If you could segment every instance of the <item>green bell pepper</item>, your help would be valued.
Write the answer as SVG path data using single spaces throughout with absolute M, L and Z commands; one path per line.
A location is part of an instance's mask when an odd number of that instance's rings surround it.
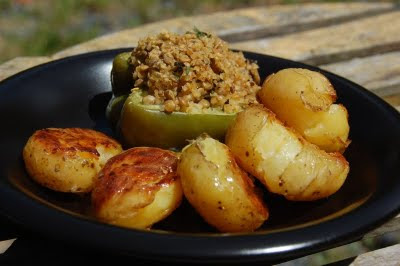
M 115 129 L 117 125 L 120 118 L 121 111 L 124 104 L 124 103 L 128 97 L 127 93 L 126 95 L 114 96 L 112 97 L 107 106 L 106 111 L 106 116 L 107 120 L 111 123 L 113 129 Z
M 194 139 L 203 133 L 207 133 L 212 137 L 223 141 L 226 131 L 235 118 L 237 114 L 228 114 L 221 111 L 211 109 L 204 113 L 195 114 L 179 112 L 166 113 L 160 110 L 160 105 L 145 105 L 141 102 L 146 93 L 141 90 L 133 90 L 125 102 L 123 106 L 119 123 L 122 136 L 126 145 L 131 146 L 152 146 L 169 149 L 172 148 L 178 149 L 188 144 L 188 140 Z
M 125 52 L 120 54 L 119 54 L 114 58 L 111 73 L 111 77 L 112 91 L 115 96 L 123 95 L 125 94 L 129 94 L 134 85 L 132 65 L 130 64 L 130 60 L 131 52 Z

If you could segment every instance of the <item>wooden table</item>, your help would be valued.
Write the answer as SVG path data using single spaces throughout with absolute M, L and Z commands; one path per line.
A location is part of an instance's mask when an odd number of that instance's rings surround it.
M 32 57 L 18 57 L 0 65 L 0 81 L 22 70 L 53 60 L 76 54 L 99 50 L 134 46 L 140 38 L 165 30 L 182 33 L 195 26 L 203 31 L 213 32 L 230 43 L 232 48 L 258 52 L 304 62 L 330 71 L 347 78 L 367 88 L 400 110 L 400 9 L 393 3 L 329 3 L 323 4 L 280 5 L 241 9 L 192 17 L 185 17 L 153 23 L 103 36 L 69 48 L 50 56 Z M 400 263 L 400 244 L 359 255 L 355 260 L 351 259 L 352 265 L 392 265 Z M 400 215 L 379 228 L 367 234 L 365 239 L 400 230 Z M 13 240 L 0 242 L 0 253 L 2 253 L 11 245 Z M 12 236 L 2 236 L 0 231 L 0 241 Z

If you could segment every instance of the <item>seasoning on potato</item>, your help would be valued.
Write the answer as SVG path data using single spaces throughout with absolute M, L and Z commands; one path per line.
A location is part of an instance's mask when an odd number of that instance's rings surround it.
M 261 226 L 268 217 L 268 210 L 261 197 L 256 191 L 253 183 L 246 173 L 239 168 L 231 154 L 227 146 L 207 136 L 202 135 L 183 149 L 178 166 L 178 174 L 180 175 L 184 194 L 190 203 L 204 219 L 208 223 L 222 232 L 241 232 L 252 231 Z
M 310 201 L 327 197 L 339 190 L 346 178 L 349 171 L 349 164 L 340 152 L 328 153 L 308 142 L 295 131 L 284 126 L 266 107 L 255 106 L 247 109 L 239 114 L 227 133 L 226 138 L 226 143 L 242 168 L 259 179 L 271 192 L 283 195 L 289 200 L 302 201 Z
M 320 73 L 306 69 L 294 68 L 288 68 L 271 75 L 263 83 L 262 88 L 258 93 L 259 100 L 268 108 L 277 115 L 280 120 L 296 130 L 308 141 L 318 146 L 327 152 L 344 151 L 350 142 L 348 139 L 349 132 L 348 115 L 346 108 L 340 104 L 333 104 L 336 100 L 336 93 L 333 87 L 327 78 Z
M 121 145 L 116 141 L 102 133 L 90 129 L 74 128 L 48 128 L 37 131 L 30 137 L 25 146 L 23 152 L 23 157 L 27 171 L 33 180 L 50 189 L 62 192 L 90 192 L 98 173 L 108 159 L 118 154 L 122 151 Z
M 155 223 L 163 219 L 173 212 L 180 204 L 182 197 L 182 188 L 176 171 L 178 159 L 175 153 L 157 148 L 141 147 L 137 147 L 128 150 L 110 159 L 99 174 L 98 179 L 92 192 L 92 201 L 96 216 L 103 221 L 108 223 L 131 228 L 149 228 Z

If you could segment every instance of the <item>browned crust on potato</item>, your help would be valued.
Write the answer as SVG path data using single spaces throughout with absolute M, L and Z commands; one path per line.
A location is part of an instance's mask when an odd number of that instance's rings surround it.
M 98 179 L 92 193 L 92 199 L 95 209 L 99 209 L 105 201 L 117 194 L 121 195 L 133 191 L 137 191 L 146 192 L 150 198 L 164 185 L 172 184 L 177 178 L 177 168 L 178 158 L 174 152 L 152 147 L 136 147 L 128 150 L 110 159 L 98 175 Z
M 98 158 L 100 155 L 95 146 L 101 145 L 107 148 L 116 148 L 121 147 L 119 143 L 113 139 L 102 133 L 90 129 L 76 128 L 67 128 L 63 129 L 59 128 L 48 128 L 46 129 L 38 130 L 32 135 L 31 140 L 38 144 L 48 152 L 52 154 L 63 153 L 65 157 L 73 157 L 78 152 L 85 152 L 89 154 L 93 157 Z

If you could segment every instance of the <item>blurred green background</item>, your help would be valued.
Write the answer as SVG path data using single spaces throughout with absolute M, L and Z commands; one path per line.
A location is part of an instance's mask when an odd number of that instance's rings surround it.
M 283 1 L 271 0 L 264 1 L 256 0 L 243 0 L 233 1 L 211 0 L 206 1 L 186 0 L 142 0 L 138 1 L 108 0 L 0 0 L 0 63 L 17 56 L 49 55 L 64 48 L 98 36 L 123 29 L 130 28 L 146 23 L 181 16 L 196 15 L 243 7 L 277 3 Z M 282 2 L 293 2 L 290 0 L 285 0 Z
M 0 0 L 0 63 L 18 56 L 49 55 L 66 47 L 112 32 L 137 26 L 142 24 L 175 17 L 205 14 L 225 10 L 263 5 L 307 2 L 303 0 L 207 0 L 203 1 L 191 0 L 91 0 Z M 333 0 L 312 1 L 315 2 L 327 2 Z

